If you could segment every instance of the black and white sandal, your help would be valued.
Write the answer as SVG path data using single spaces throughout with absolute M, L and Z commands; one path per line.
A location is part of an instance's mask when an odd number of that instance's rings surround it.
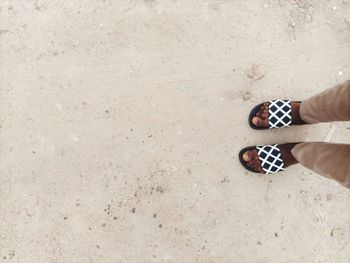
M 243 154 L 247 151 L 256 149 L 258 153 L 259 161 L 260 159 L 260 164 L 265 174 L 272 174 L 285 170 L 285 166 L 282 158 L 281 157 L 281 153 L 278 144 L 272 144 L 270 145 L 260 145 L 247 147 L 241 150 L 239 154 L 239 158 L 242 165 L 248 170 L 252 172 L 259 173 L 251 167 L 249 167 L 245 161 L 243 159 Z
M 288 127 L 292 125 L 291 100 L 270 100 L 269 103 L 269 126 L 268 128 L 262 127 L 258 127 L 253 124 L 252 120 L 261 109 L 263 103 L 260 104 L 254 107 L 250 113 L 248 121 L 250 126 L 254 129 L 258 130 Z

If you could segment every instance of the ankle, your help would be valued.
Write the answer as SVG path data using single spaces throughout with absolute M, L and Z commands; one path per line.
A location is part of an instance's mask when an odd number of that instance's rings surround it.
M 299 144 L 300 142 L 296 143 L 287 143 L 279 145 L 280 150 L 281 152 L 281 156 L 285 164 L 285 167 L 287 167 L 291 165 L 297 164 L 298 162 L 294 157 L 292 153 L 293 152 L 291 152 L 295 145 Z
M 303 121 L 300 115 L 300 107 L 302 102 L 293 102 L 292 105 L 292 116 L 293 124 L 296 125 L 300 125 L 307 124 L 304 120 Z

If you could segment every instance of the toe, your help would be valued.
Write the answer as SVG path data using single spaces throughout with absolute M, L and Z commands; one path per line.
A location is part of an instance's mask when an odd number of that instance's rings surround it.
M 264 173 L 264 172 L 261 166 L 260 165 L 260 164 L 256 166 L 255 169 L 256 171 L 260 173 Z
M 244 152 L 244 153 L 242 157 L 245 162 L 250 162 L 254 157 L 252 153 L 252 151 L 248 151 Z
M 252 122 L 255 126 L 259 127 L 263 127 L 267 128 L 268 126 L 268 119 L 262 119 L 258 117 L 253 117 Z
M 253 168 L 254 168 L 254 170 L 260 173 L 263 172 L 261 166 L 260 162 L 258 157 L 256 156 L 258 158 L 255 158 L 251 161 L 249 162 L 251 163 Z
M 258 125 L 260 118 L 258 117 L 253 117 L 252 119 L 252 123 L 256 126 L 258 126 Z
M 256 161 L 252 160 L 248 162 L 247 161 L 247 165 L 252 168 L 255 169 L 255 162 Z
M 242 157 L 245 162 L 246 162 L 247 166 L 255 170 L 256 172 L 263 173 L 258 155 L 257 150 L 247 150 L 243 155 Z
M 267 119 L 268 117 L 268 113 L 265 113 L 265 112 L 261 114 L 261 118 L 263 119 Z
M 252 168 L 256 171 L 260 173 L 262 173 L 263 172 L 261 166 L 258 155 L 256 154 L 255 154 L 252 159 L 248 162 L 247 163 L 248 166 Z
M 248 163 L 247 161 L 247 166 L 253 168 L 254 168 L 254 166 L 252 162 L 253 161 L 249 161 Z

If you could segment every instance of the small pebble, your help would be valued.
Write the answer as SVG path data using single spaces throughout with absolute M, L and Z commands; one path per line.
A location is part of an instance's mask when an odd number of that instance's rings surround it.
M 309 14 L 308 13 L 305 17 L 305 18 L 307 22 L 311 22 L 312 18 L 313 17 Z
M 259 80 L 263 78 L 264 78 L 265 74 L 266 73 L 264 68 L 260 65 L 256 64 L 252 64 L 247 70 L 246 73 L 247 77 L 255 81 Z
M 251 99 L 252 98 L 252 94 L 248 91 L 244 93 L 243 96 L 242 95 L 244 101 L 247 101 Z
M 341 71 L 338 72 L 339 76 L 342 76 L 343 72 Z

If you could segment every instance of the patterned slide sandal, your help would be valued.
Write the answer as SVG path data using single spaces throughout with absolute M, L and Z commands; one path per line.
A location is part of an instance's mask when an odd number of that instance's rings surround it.
M 263 103 L 260 104 L 254 107 L 250 113 L 248 121 L 251 128 L 258 130 L 269 129 L 287 127 L 291 125 L 292 125 L 292 120 L 291 101 L 289 100 L 270 100 L 269 103 L 269 126 L 268 128 L 262 127 L 258 127 L 253 124 L 252 120 L 261 109 Z
M 249 167 L 247 163 L 243 160 L 243 154 L 247 151 L 256 149 L 258 153 L 260 164 L 265 174 L 272 174 L 285 170 L 284 163 L 282 159 L 280 150 L 278 146 L 278 144 L 272 144 L 270 145 L 260 145 L 247 147 L 241 150 L 239 154 L 239 158 L 241 163 L 246 170 L 257 173 L 260 173 L 256 171 L 251 167 Z

